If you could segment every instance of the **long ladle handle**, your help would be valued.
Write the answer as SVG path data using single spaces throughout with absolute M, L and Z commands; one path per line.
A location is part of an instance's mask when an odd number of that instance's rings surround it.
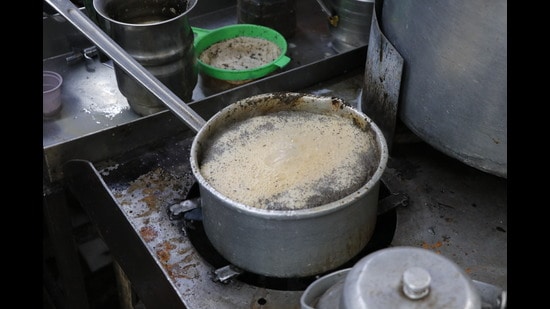
M 73 4 L 68 0 L 44 0 L 59 12 L 64 17 L 69 21 L 127 73 L 135 79 L 159 99 L 174 113 L 192 129 L 197 133 L 205 124 L 205 120 L 192 109 L 168 88 L 134 59 L 92 21 Z

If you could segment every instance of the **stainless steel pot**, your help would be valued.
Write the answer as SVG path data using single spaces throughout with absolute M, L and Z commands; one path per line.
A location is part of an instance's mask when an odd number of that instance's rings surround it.
M 186 102 L 190 102 L 198 79 L 198 67 L 194 49 L 194 35 L 189 22 L 188 14 L 196 4 L 197 0 L 94 0 L 93 5 L 97 15 L 98 21 L 109 35 L 128 53 L 179 97 Z M 115 62 L 114 69 L 118 87 L 120 91 L 126 98 L 133 111 L 142 116 L 149 115 L 166 109 L 166 105 L 125 71 L 119 64 Z
M 439 150 L 475 168 L 502 177 L 507 177 L 507 2 L 503 0 L 477 1 L 473 0 L 462 1 L 397 0 L 384 0 L 380 20 L 382 31 L 404 59 L 404 67 L 401 85 L 399 108 L 399 118 L 417 135 Z
M 315 275 L 335 268 L 350 260 L 367 244 L 374 230 L 376 219 L 380 178 L 385 169 L 388 156 L 387 146 L 383 135 L 379 129 L 368 117 L 347 105 L 339 99 L 294 93 L 274 93 L 253 96 L 234 103 L 214 115 L 198 133 L 192 144 L 190 159 L 191 169 L 199 184 L 204 228 L 208 238 L 221 255 L 234 265 L 248 271 L 267 276 L 288 278 Z M 349 118 L 366 134 L 370 136 L 374 144 L 365 163 L 372 170 L 370 178 L 356 191 L 338 200 L 314 207 L 291 210 L 272 210 L 253 207 L 232 200 L 214 188 L 204 177 L 200 167 L 207 143 L 217 131 L 225 129 L 228 124 L 257 115 L 275 112 L 281 110 L 314 112 Z M 239 179 L 231 179 L 227 181 L 239 181 Z

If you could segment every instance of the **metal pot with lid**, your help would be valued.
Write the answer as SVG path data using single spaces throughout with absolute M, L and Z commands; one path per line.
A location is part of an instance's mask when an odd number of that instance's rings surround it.
M 335 272 L 318 279 L 307 288 L 301 298 L 301 309 L 346 309 L 425 308 L 472 309 L 488 308 L 483 303 L 479 290 L 467 274 L 453 262 L 444 256 L 422 248 L 402 246 L 383 249 L 370 254 L 362 259 L 351 268 Z M 505 308 L 505 299 L 501 299 L 497 307 L 491 305 L 490 308 Z

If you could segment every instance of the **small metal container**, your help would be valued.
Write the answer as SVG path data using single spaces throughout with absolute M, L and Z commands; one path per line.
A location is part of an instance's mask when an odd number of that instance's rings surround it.
M 194 36 L 189 23 L 187 13 L 196 5 L 196 0 L 94 0 L 93 5 L 98 15 L 98 22 L 107 33 L 131 56 L 173 92 L 185 102 L 190 102 L 198 79 L 198 69 L 194 51 Z M 115 71 L 118 87 L 121 92 L 127 99 L 129 104 L 133 111 L 142 116 L 152 114 L 166 109 L 166 105 L 115 63 Z

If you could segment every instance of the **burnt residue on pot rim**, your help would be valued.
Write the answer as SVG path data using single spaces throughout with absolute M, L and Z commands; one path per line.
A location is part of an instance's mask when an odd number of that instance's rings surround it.
M 197 134 L 192 144 L 190 160 L 192 172 L 201 186 L 208 190 L 226 203 L 228 207 L 233 207 L 239 211 L 262 217 L 285 220 L 292 218 L 297 219 L 329 214 L 341 208 L 351 204 L 378 187 L 380 179 L 386 167 L 389 154 L 385 138 L 376 124 L 367 116 L 349 105 L 339 98 L 313 95 L 304 93 L 284 92 L 274 92 L 255 95 L 235 102 L 221 110 L 210 118 Z M 332 114 L 344 117 L 352 120 L 354 124 L 366 132 L 373 135 L 373 140 L 375 147 L 371 162 L 364 162 L 373 167 L 372 175 L 364 185 L 350 194 L 338 200 L 314 207 L 286 210 L 263 209 L 247 205 L 230 199 L 210 185 L 202 175 L 199 168 L 202 151 L 208 144 L 208 137 L 215 133 L 225 129 L 227 125 L 253 117 L 272 113 L 285 110 L 306 111 L 323 114 Z
M 252 117 L 271 113 L 283 110 L 303 110 L 307 104 L 307 111 L 325 114 L 331 113 L 352 119 L 355 125 L 366 131 L 372 131 L 371 127 L 374 123 L 364 114 L 356 110 L 341 99 L 336 97 L 316 96 L 318 95 L 290 92 L 271 92 L 257 95 L 242 99 L 224 108 L 211 118 L 211 121 L 223 114 L 223 118 L 231 119 L 231 121 L 240 121 Z M 322 103 L 315 105 L 311 103 L 314 101 Z M 212 122 L 208 121 L 206 125 Z

